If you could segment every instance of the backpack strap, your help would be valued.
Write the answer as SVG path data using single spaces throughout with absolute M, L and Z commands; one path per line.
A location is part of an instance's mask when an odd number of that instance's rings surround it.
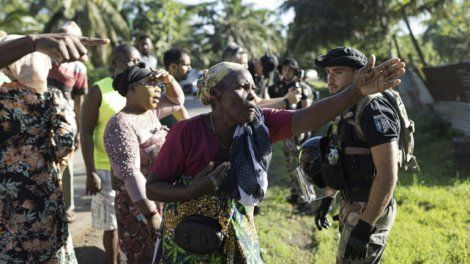
M 360 125 L 360 121 L 361 115 L 366 106 L 373 100 L 376 98 L 384 96 L 380 93 L 376 93 L 371 95 L 365 96 L 359 100 L 357 104 L 356 105 L 356 110 L 354 116 L 354 118 L 349 118 L 345 117 L 347 123 L 353 126 L 356 133 L 360 140 L 365 141 L 366 141 L 366 139 L 363 131 Z
M 385 90 L 382 94 L 387 100 L 387 101 L 391 103 L 399 118 L 402 127 L 408 127 L 410 126 L 410 122 L 407 113 L 400 96 L 399 96 L 398 92 L 394 90 L 388 89 L 389 90 Z

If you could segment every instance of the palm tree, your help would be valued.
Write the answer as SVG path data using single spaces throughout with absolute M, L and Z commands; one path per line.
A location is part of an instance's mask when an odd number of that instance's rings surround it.
M 220 60 L 222 49 L 230 42 L 234 42 L 244 47 L 251 56 L 260 55 L 269 49 L 273 52 L 280 52 L 283 47 L 284 39 L 282 32 L 283 28 L 280 19 L 276 18 L 274 12 L 266 9 L 255 9 L 252 4 L 243 4 L 241 0 L 220 0 L 212 2 L 206 3 L 195 6 L 190 6 L 189 9 L 195 9 L 198 17 L 198 22 L 193 25 L 193 33 L 190 40 L 195 44 L 192 48 L 194 53 L 198 53 L 203 59 L 202 64 L 214 63 Z
M 29 5 L 26 1 L 4 0 L 0 0 L 0 30 L 6 31 L 10 34 L 26 34 L 41 31 L 41 25 L 39 21 L 29 14 Z
M 81 28 L 84 35 L 111 39 L 112 43 L 116 44 L 130 40 L 130 32 L 128 24 L 120 12 L 122 4 L 118 1 L 114 0 L 41 0 L 35 1 L 31 4 L 30 11 L 33 16 L 39 16 L 43 13 L 47 13 L 48 17 L 45 23 L 44 32 L 52 32 L 57 30 L 65 20 L 74 20 Z M 91 58 L 94 65 L 105 65 L 108 60 L 111 49 L 111 45 L 105 45 L 91 49 Z
M 293 8 L 295 14 L 295 18 L 289 29 L 289 46 L 293 47 L 295 54 L 301 55 L 311 52 L 323 52 L 327 49 L 341 45 L 353 45 L 364 50 L 372 50 L 383 56 L 390 56 L 391 45 L 394 33 L 398 30 L 397 24 L 402 19 L 406 21 L 408 16 L 414 16 L 440 8 L 445 3 L 453 0 L 418 0 L 414 1 L 404 0 L 352 0 L 348 1 L 336 0 L 286 0 L 280 8 L 285 11 Z
M 124 5 L 121 13 L 123 13 L 129 22 L 132 33 L 134 36 L 140 34 L 146 34 L 150 36 L 154 44 L 157 57 L 161 57 L 166 50 L 181 41 L 187 39 L 191 29 L 189 22 L 191 15 L 186 9 L 184 4 L 171 0 L 158 1 L 152 0 L 135 0 L 133 1 L 127 1 Z

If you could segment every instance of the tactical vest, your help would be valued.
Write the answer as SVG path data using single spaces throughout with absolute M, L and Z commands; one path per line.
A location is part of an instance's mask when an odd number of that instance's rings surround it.
M 350 111 L 336 118 L 330 125 L 327 136 L 329 140 L 329 150 L 326 156 L 324 167 L 322 171 L 324 180 L 327 185 L 338 190 L 342 190 L 345 197 L 348 201 L 359 202 L 367 202 L 369 196 L 369 192 L 376 174 L 375 166 L 372 159 L 370 148 L 364 148 L 364 142 L 357 133 L 353 125 L 349 121 L 354 118 L 354 112 Z M 335 158 L 337 161 L 335 165 L 331 163 L 335 163 Z

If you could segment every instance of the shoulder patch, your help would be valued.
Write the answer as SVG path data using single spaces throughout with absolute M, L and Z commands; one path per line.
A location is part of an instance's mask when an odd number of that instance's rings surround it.
M 373 117 L 374 119 L 374 123 L 377 130 L 378 131 L 382 133 L 384 133 L 388 132 L 391 127 L 390 121 L 388 119 L 385 115 L 381 114 Z

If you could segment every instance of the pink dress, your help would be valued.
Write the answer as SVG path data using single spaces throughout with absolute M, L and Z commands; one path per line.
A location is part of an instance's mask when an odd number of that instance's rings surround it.
M 145 188 L 146 178 L 150 170 L 152 162 L 156 157 L 165 140 L 168 130 L 167 126 L 162 126 L 159 119 L 164 117 L 179 109 L 180 105 L 177 99 L 164 96 L 159 104 L 157 109 L 140 115 L 132 114 L 121 111 L 111 118 L 107 125 L 104 136 L 104 144 L 109 157 L 114 176 L 116 191 L 115 206 L 121 250 L 125 253 L 129 263 L 151 263 L 153 256 L 155 240 L 149 238 L 149 233 L 146 225 L 142 220 L 141 213 L 134 203 L 146 199 Z

